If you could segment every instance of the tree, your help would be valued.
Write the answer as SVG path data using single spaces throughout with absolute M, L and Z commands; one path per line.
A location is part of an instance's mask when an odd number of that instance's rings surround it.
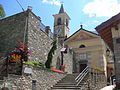
M 6 17 L 5 16 L 5 12 L 3 7 L 0 3 L 0 18 Z
M 56 46 L 57 41 L 55 39 L 52 43 L 53 46 L 52 47 L 49 52 L 47 57 L 47 61 L 45 63 L 46 68 L 50 68 L 51 66 L 53 55 L 56 49 L 57 49 L 57 44 Z

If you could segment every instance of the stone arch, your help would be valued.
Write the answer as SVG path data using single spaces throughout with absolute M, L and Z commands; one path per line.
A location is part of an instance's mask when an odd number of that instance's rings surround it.
M 82 44 L 78 47 L 80 48 L 84 48 L 87 47 L 83 44 Z

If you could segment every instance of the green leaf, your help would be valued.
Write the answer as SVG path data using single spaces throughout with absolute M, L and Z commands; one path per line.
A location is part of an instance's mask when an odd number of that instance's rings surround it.
M 0 3 L 0 18 L 6 17 L 5 16 L 5 12 L 2 5 Z

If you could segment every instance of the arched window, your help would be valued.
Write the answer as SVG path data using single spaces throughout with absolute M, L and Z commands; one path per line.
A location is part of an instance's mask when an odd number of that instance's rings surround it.
M 57 23 L 57 25 L 61 25 L 61 20 L 62 22 L 61 18 L 58 18 Z
M 82 45 L 79 46 L 79 48 L 85 48 L 86 46 L 82 44 Z
M 68 26 L 68 19 L 66 19 L 66 26 Z

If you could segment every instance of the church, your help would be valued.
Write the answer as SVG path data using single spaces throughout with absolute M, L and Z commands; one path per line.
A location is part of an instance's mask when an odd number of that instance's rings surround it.
M 106 72 L 107 68 L 107 61 L 106 50 L 109 49 L 109 48 L 103 40 L 98 34 L 84 29 L 82 25 L 81 26 L 79 30 L 78 30 L 70 36 L 69 34 L 70 30 L 69 26 L 70 18 L 69 16 L 64 10 L 63 4 L 62 4 L 58 14 L 53 15 L 54 17 L 54 35 L 56 35 L 58 39 L 59 44 L 65 47 L 66 48 L 68 48 L 72 50 L 74 54 L 73 53 L 73 58 L 72 65 L 73 65 L 72 69 L 72 73 L 79 73 L 83 70 L 84 70 L 86 66 L 88 66 L 92 68 L 98 68 Z M 114 66 L 110 67 L 110 68 L 114 68 L 112 67 Z M 107 73 L 106 74 L 107 76 Z

